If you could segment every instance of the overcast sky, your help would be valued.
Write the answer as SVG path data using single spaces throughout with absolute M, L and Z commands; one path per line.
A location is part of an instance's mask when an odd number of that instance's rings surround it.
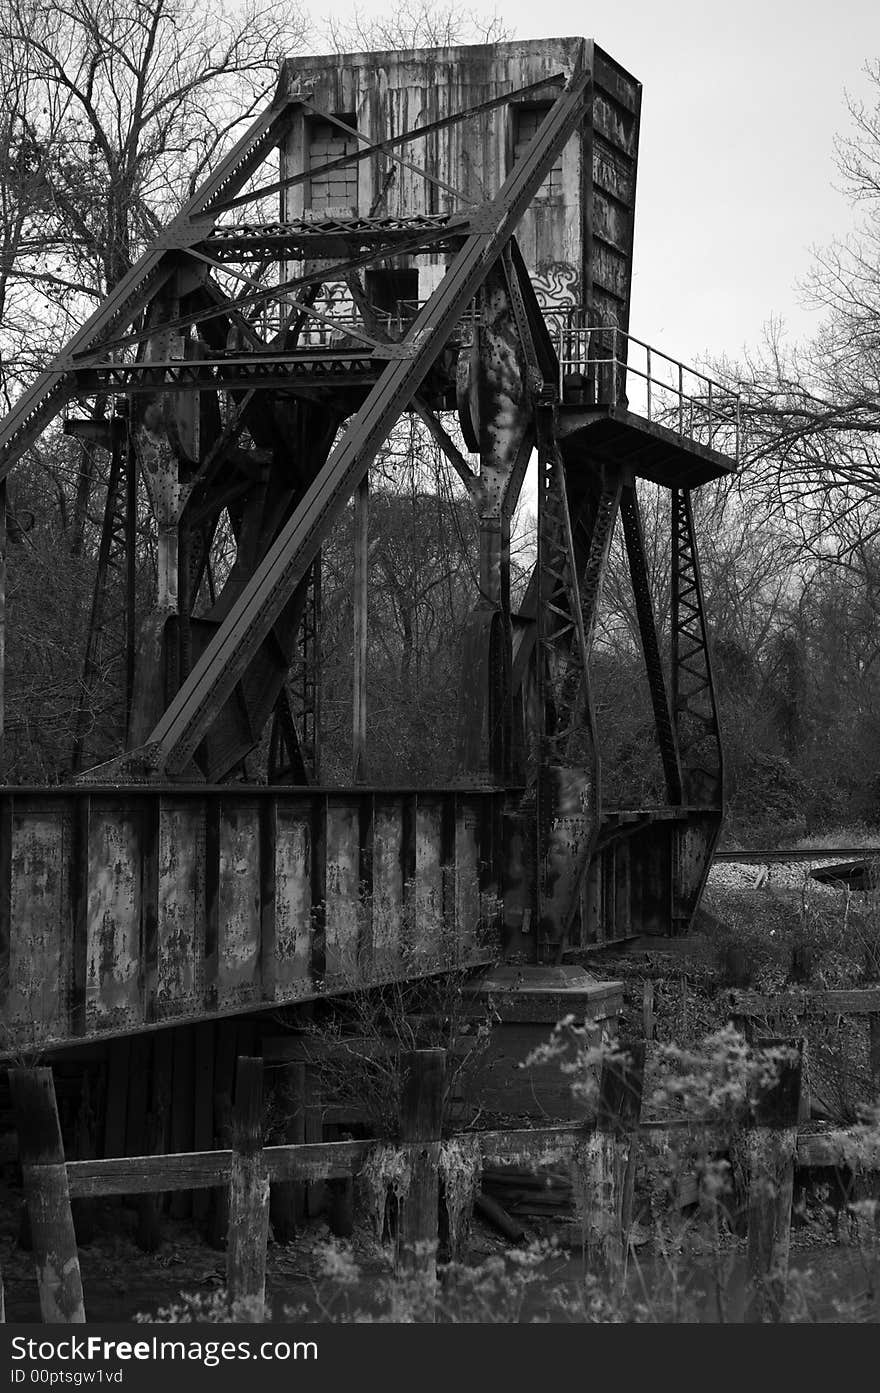
M 756 344 L 769 317 L 783 317 L 793 337 L 811 333 L 816 315 L 801 304 L 797 283 L 810 268 L 811 248 L 846 234 L 856 217 L 842 193 L 835 189 L 833 137 L 849 130 L 846 94 L 867 96 L 870 89 L 862 68 L 867 59 L 880 57 L 880 0 L 726 0 L 625 0 L 589 7 L 566 0 L 503 0 L 498 10 L 519 39 L 572 35 L 590 36 L 643 83 L 631 331 L 689 362 L 705 355 L 739 357 L 744 346 Z M 358 0 L 361 15 L 388 15 L 388 0 Z M 344 0 L 333 0 L 331 11 L 342 19 L 348 11 Z

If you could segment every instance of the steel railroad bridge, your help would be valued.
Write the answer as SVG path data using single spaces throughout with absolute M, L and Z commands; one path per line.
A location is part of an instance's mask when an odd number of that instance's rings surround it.
M 692 490 L 736 468 L 738 403 L 720 387 L 628 334 L 641 85 L 592 41 L 566 39 L 287 60 L 274 100 L 24 396 L 0 426 L 0 479 L 58 416 L 89 448 L 107 451 L 108 484 L 71 782 L 65 786 L 0 788 L 0 994 L 4 1052 L 93 1041 L 281 1006 L 455 963 L 514 963 L 521 975 L 563 961 L 565 953 L 639 935 L 686 932 L 700 896 L 722 820 L 722 759 L 691 502 Z M 405 412 L 415 412 L 462 482 L 479 521 L 479 584 L 462 646 L 463 727 L 454 785 L 406 790 L 368 783 L 369 466 Z M 666 793 L 656 806 L 614 807 L 604 801 L 590 676 L 597 614 L 615 526 L 624 538 Z M 354 773 L 348 788 L 320 783 L 321 552 L 354 501 Z M 661 633 L 640 517 L 639 481 L 656 484 L 669 500 L 671 619 Z M 538 558 L 520 609 L 510 605 L 510 524 L 530 459 L 538 463 Z M 115 748 L 96 748 L 85 717 L 89 686 L 114 643 L 125 718 Z M 134 558 L 138 509 L 150 506 L 156 544 L 155 605 L 137 613 Z M 225 517 L 235 538 L 235 562 L 219 591 L 209 584 L 211 546 Z M 242 762 L 269 732 L 267 782 L 242 782 Z

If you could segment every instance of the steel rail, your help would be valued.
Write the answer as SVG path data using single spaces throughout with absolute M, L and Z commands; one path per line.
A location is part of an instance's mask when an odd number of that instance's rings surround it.
M 880 860 L 880 846 L 873 847 L 854 847 L 771 849 L 728 850 L 715 852 L 713 862 L 748 864 L 824 861 L 837 859 L 846 860 Z

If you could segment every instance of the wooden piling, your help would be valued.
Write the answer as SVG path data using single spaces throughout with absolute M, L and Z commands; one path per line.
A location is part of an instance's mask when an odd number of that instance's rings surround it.
M 140 1249 L 147 1253 L 153 1253 L 159 1250 L 162 1239 L 161 1203 L 162 1195 L 141 1194 L 137 1198 L 137 1226 L 135 1232 L 135 1242 Z M 144 1155 L 160 1155 L 164 1153 L 164 1129 L 161 1115 L 156 1111 L 150 1111 L 147 1116 L 144 1125 Z
M 653 1042 L 655 1025 L 654 1016 L 654 1000 L 655 992 L 653 980 L 645 980 L 643 987 L 643 1034 L 646 1042 Z
M 303 1120 L 302 1139 L 305 1143 L 321 1143 L 324 1135 L 323 1108 L 316 1069 L 306 1062 L 301 1078 L 302 1090 L 297 1107 L 301 1107 Z M 327 1198 L 326 1185 L 323 1180 L 309 1181 L 305 1187 L 305 1203 L 306 1213 L 309 1219 L 318 1217 L 324 1210 Z
M 803 943 L 797 944 L 792 948 L 788 981 L 793 984 L 807 984 L 811 982 L 813 971 L 813 954 L 810 945 Z
M 168 1124 L 171 1102 L 173 1046 L 172 1030 L 165 1029 L 156 1033 L 152 1040 L 152 1061 L 147 1111 L 143 1121 L 143 1142 L 142 1149 L 145 1154 L 164 1154 L 168 1149 Z M 135 1238 L 138 1245 L 143 1251 L 150 1253 L 157 1251 L 162 1241 L 162 1217 L 169 1196 L 159 1193 L 139 1196 L 137 1206 L 138 1220 Z M 145 1064 L 149 1054 L 140 1057 L 136 1039 L 133 1059 Z
M 210 1149 L 213 1144 L 214 1129 L 213 1073 L 214 1069 L 215 1030 L 213 1021 L 205 1021 L 195 1027 L 194 1044 L 194 1147 L 197 1151 Z M 201 1225 L 206 1225 L 210 1213 L 211 1195 L 209 1190 L 193 1191 L 192 1200 L 193 1219 Z
M 305 1140 L 305 1065 L 299 1061 L 278 1066 L 276 1070 L 275 1098 L 283 1118 L 280 1139 L 285 1144 L 302 1144 Z M 289 1181 L 272 1182 L 270 1197 L 270 1215 L 275 1240 L 281 1243 L 288 1243 L 295 1237 L 297 1230 L 303 1226 L 305 1218 L 305 1187 L 301 1182 Z
M 169 1116 L 171 1150 L 176 1153 L 192 1150 L 194 1145 L 195 1040 L 192 1027 L 178 1026 L 172 1032 L 172 1078 L 171 1101 Z M 170 1196 L 169 1211 L 173 1219 L 188 1219 L 192 1213 L 192 1197 L 190 1192 L 178 1191 Z
M 405 1196 L 401 1198 L 398 1220 L 397 1249 L 397 1272 L 420 1275 L 431 1281 L 435 1279 L 438 1227 L 439 1185 L 438 1170 L 440 1149 L 442 1101 L 447 1053 L 442 1048 L 403 1052 L 401 1058 L 402 1079 L 400 1108 L 400 1135 L 409 1152 L 409 1181 Z
M 128 1104 L 133 1072 L 132 1057 L 132 1040 L 128 1036 L 109 1042 L 108 1055 L 106 1099 L 104 1110 L 104 1133 L 103 1156 L 108 1157 L 120 1157 L 126 1155 Z
M 327 1181 L 328 1205 L 328 1219 L 330 1230 L 334 1237 L 349 1238 L 353 1235 L 355 1220 L 355 1207 L 354 1178 L 350 1175 L 342 1177 L 332 1178 Z M 353 1140 L 352 1135 L 337 1124 L 330 1124 L 328 1140 L 332 1142 Z
M 77 1159 L 94 1159 L 96 1155 L 96 1116 L 101 1104 L 94 1096 L 101 1088 L 87 1068 L 83 1073 L 80 1086 L 78 1103 L 72 1129 L 72 1135 L 68 1132 L 68 1140 L 70 1147 Z M 96 1226 L 96 1210 L 94 1201 L 90 1199 L 74 1199 L 71 1205 L 78 1248 L 88 1246 L 94 1238 Z
M 19 1151 L 28 1210 L 43 1323 L 84 1323 L 86 1319 L 80 1270 L 58 1111 L 51 1067 L 9 1069 L 9 1083 L 19 1142 Z
M 237 1052 L 237 1022 L 233 1019 L 219 1022 L 217 1028 L 213 1086 L 213 1115 L 215 1146 L 224 1150 L 231 1145 L 231 1123 L 232 1101 L 235 1084 L 235 1071 Z M 229 1194 L 228 1185 L 213 1190 L 213 1203 L 208 1226 L 208 1240 L 214 1248 L 223 1250 L 227 1240 Z
M 802 1058 L 799 1041 L 764 1039 L 755 1042 L 759 1048 L 790 1046 L 793 1058 L 779 1063 L 776 1079 L 758 1091 L 751 1108 L 752 1125 L 746 1137 L 746 1170 L 748 1178 L 748 1264 L 750 1283 L 746 1319 L 752 1323 L 778 1322 L 782 1317 L 787 1285 L 792 1201 L 802 1074 Z
M 265 1299 L 265 1278 L 269 1215 L 269 1178 L 262 1147 L 262 1097 L 263 1061 L 258 1056 L 240 1056 L 238 1061 L 235 1096 L 232 1114 L 232 1153 L 229 1192 L 229 1220 L 227 1244 L 227 1287 L 230 1301 L 253 1300 L 262 1311 Z
M 637 1149 L 637 1135 L 641 1111 L 645 1056 L 644 1041 L 622 1042 L 617 1050 L 603 1061 L 595 1130 L 586 1139 L 581 1174 L 576 1177 L 577 1188 L 581 1190 L 583 1247 L 586 1270 L 612 1286 L 618 1286 L 625 1275 L 631 1221 Z

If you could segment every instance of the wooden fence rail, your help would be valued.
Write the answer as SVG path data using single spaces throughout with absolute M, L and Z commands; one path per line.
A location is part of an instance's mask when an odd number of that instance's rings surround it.
M 262 1306 L 264 1296 L 270 1184 L 352 1179 L 357 1176 L 378 1144 L 375 1139 L 262 1146 L 259 1127 L 263 1061 L 239 1057 L 230 1149 L 64 1162 L 51 1068 L 11 1068 L 10 1079 L 43 1321 L 85 1321 L 85 1310 L 70 1200 L 228 1187 L 227 1287 L 231 1301 L 244 1297 Z M 625 1267 L 637 1144 L 662 1151 L 697 1140 L 704 1154 L 727 1149 L 731 1132 L 688 1120 L 640 1121 L 644 1046 L 631 1045 L 623 1063 L 608 1061 L 603 1068 L 596 1125 L 572 1124 L 466 1134 L 483 1167 L 566 1164 L 577 1154 L 581 1170 L 585 1251 L 591 1269 L 619 1282 Z M 795 1166 L 880 1170 L 880 1136 L 855 1128 L 813 1133 L 797 1126 L 799 1063 L 794 1076 L 778 1082 L 754 1110 L 746 1148 L 749 1189 L 749 1264 L 756 1297 L 750 1319 L 778 1320 L 787 1266 L 792 1177 Z M 413 1182 L 398 1215 L 398 1268 L 432 1275 L 438 1220 L 439 1103 L 445 1062 L 443 1050 L 412 1051 L 402 1057 L 401 1149 L 408 1153 Z
M 233 1150 L 224 1150 L 66 1162 L 70 1198 L 209 1189 L 229 1183 Z M 269 1181 L 310 1181 L 355 1177 L 376 1144 L 375 1138 L 357 1140 L 263 1147 L 263 1153 Z M 565 1160 L 586 1133 L 581 1123 L 477 1133 L 483 1163 L 488 1167 L 513 1159 L 545 1164 Z M 800 1169 L 844 1166 L 858 1158 L 868 1169 L 880 1169 L 880 1137 L 861 1137 L 851 1129 L 843 1128 L 813 1133 L 800 1131 L 797 1138 L 796 1163 Z M 708 1150 L 722 1147 L 727 1135 L 722 1129 L 678 1120 L 639 1123 L 638 1136 L 647 1141 L 654 1135 L 699 1135 Z
M 769 995 L 750 990 L 740 989 L 731 991 L 729 1001 L 733 1022 L 749 1026 L 756 1020 L 773 1021 L 799 1019 L 813 1015 L 838 1016 L 851 1015 L 868 1017 L 869 1038 L 868 1043 L 869 1067 L 874 1096 L 880 1094 L 880 985 L 858 988 L 836 989 L 797 988 Z

